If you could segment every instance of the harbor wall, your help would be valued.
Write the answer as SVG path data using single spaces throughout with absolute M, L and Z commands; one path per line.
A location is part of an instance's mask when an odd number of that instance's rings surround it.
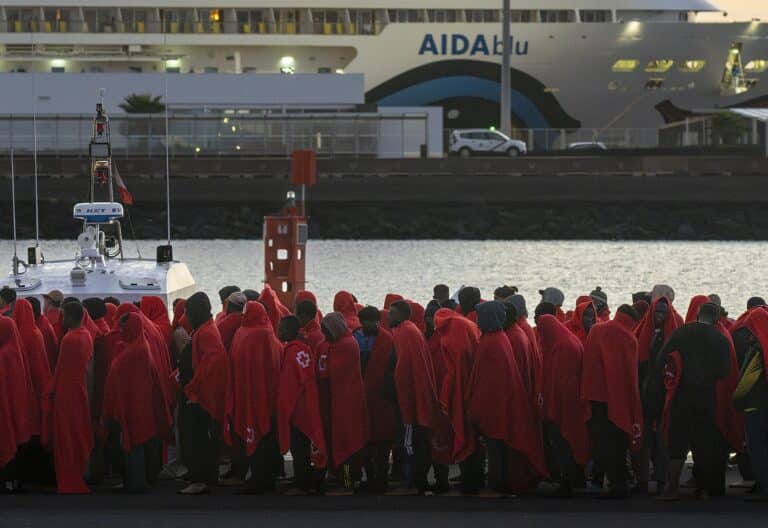
M 315 238 L 392 239 L 593 239 L 768 240 L 768 160 L 758 157 L 641 157 L 615 158 L 532 158 L 512 160 L 321 160 L 319 183 L 308 190 L 311 237 Z M 244 160 L 198 159 L 171 162 L 172 214 L 175 236 L 186 238 L 260 238 L 262 216 L 279 210 L 287 191 L 296 189 L 289 183 L 289 163 L 285 160 Z M 39 177 L 41 230 L 43 238 L 72 238 L 79 230 L 77 222 L 70 220 L 73 203 L 87 200 L 87 160 L 39 160 Z M 159 160 L 121 160 L 121 170 L 136 203 L 128 208 L 137 238 L 164 237 L 164 162 Z M 34 227 L 32 161 L 19 158 L 16 165 L 20 236 L 29 236 Z M 10 185 L 7 159 L 0 158 L 0 211 L 0 237 L 10 238 Z

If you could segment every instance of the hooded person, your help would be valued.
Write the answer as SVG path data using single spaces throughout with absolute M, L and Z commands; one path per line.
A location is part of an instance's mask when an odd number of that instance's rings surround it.
M 280 321 L 285 317 L 290 316 L 291 314 L 290 310 L 283 305 L 274 289 L 269 284 L 265 284 L 263 289 L 259 296 L 259 300 L 265 307 L 276 334 L 277 334 Z
M 93 379 L 92 392 L 90 400 L 91 406 L 91 414 L 95 429 L 99 432 L 105 385 L 110 363 L 117 352 L 117 348 L 122 346 L 118 332 L 108 338 L 112 330 L 104 319 L 107 312 L 105 302 L 99 298 L 86 298 L 81 302 L 88 316 L 98 330 L 94 338 L 93 367 Z M 101 482 L 104 471 L 101 462 L 104 458 L 103 453 L 103 445 L 102 439 L 103 435 L 97 434 L 94 449 L 93 462 L 91 470 L 91 481 L 97 483 Z
M 183 414 L 181 426 L 185 463 L 189 469 L 190 485 L 179 492 L 188 495 L 196 495 L 209 492 L 208 484 L 216 482 L 218 478 L 219 444 L 223 428 L 227 426 L 227 396 L 229 388 L 229 366 L 228 357 L 217 328 L 212 317 L 210 301 L 205 293 L 199 292 L 188 298 L 185 307 L 186 314 L 194 330 L 191 343 L 191 355 L 189 362 L 193 374 L 183 389 L 188 403 L 182 406 Z
M 545 315 L 536 320 L 543 360 L 543 379 L 544 423 L 549 451 L 555 461 L 560 474 L 560 495 L 571 496 L 574 488 L 584 481 L 583 467 L 590 459 L 589 433 L 586 424 L 589 411 L 589 404 L 581 398 L 581 384 L 584 348 L 580 340 L 553 316 Z
M 575 335 L 583 345 L 586 343 L 588 333 L 599 320 L 597 315 L 598 311 L 591 299 L 587 298 L 584 302 L 578 304 L 571 318 L 565 323 L 565 327 Z
M 392 491 L 391 495 L 411 495 L 424 493 L 427 485 L 427 473 L 431 463 L 432 447 L 433 443 L 442 447 L 446 442 L 447 417 L 443 414 L 436 390 L 434 371 L 429 353 L 429 348 L 424 335 L 410 320 L 411 314 L 410 305 L 405 301 L 397 301 L 392 304 L 388 315 L 393 337 L 396 360 L 394 371 L 394 383 L 402 424 L 402 444 L 405 454 L 403 462 L 403 487 Z
M 527 308 L 525 298 L 521 295 L 515 294 L 504 301 L 514 307 L 517 314 L 517 324 L 526 334 L 532 347 L 535 356 L 540 367 L 541 364 L 541 356 L 539 348 L 538 341 L 535 330 L 531 326 L 528 319 L 529 314 Z
M 476 307 L 483 301 L 479 288 L 468 286 L 461 289 L 458 293 L 459 304 L 456 308 L 456 311 L 473 322 L 477 323 L 477 318 Z
M 233 293 L 241 291 L 240 287 L 233 285 L 229 285 L 221 288 L 218 293 L 222 307 L 221 311 L 217 314 L 215 318 L 215 322 L 218 322 L 222 318 L 226 316 L 227 312 L 227 304 L 229 296 Z
M 353 494 L 360 467 L 358 456 L 369 440 L 369 421 L 361 365 L 360 350 L 347 325 L 344 315 L 338 312 L 333 312 L 324 316 L 321 325 L 325 340 L 318 348 L 318 383 L 321 413 L 324 419 L 324 429 L 328 451 L 330 468 L 340 470 L 343 481 L 344 490 L 332 490 L 331 494 Z
M 283 319 L 279 325 L 279 339 L 284 343 L 278 388 L 277 424 L 280 452 L 285 455 L 290 449 L 294 462 L 294 487 L 287 493 L 292 494 L 306 494 L 313 490 L 322 490 L 322 476 L 319 470 L 327 465 L 327 449 L 320 412 L 314 356 L 308 344 L 299 338 L 300 322 L 294 315 Z
M 745 317 L 741 319 L 739 328 L 734 328 L 734 340 L 741 334 L 744 339 L 738 339 L 739 355 L 743 356 L 740 378 L 733 396 L 734 404 L 744 411 L 744 418 L 747 440 L 747 446 L 752 471 L 756 486 L 753 492 L 746 496 L 745 501 L 768 502 L 768 367 L 768 311 L 753 308 Z
M 581 398 L 589 403 L 588 423 L 591 434 L 593 455 L 598 465 L 606 472 L 610 485 L 609 498 L 625 498 L 629 496 L 629 478 L 626 461 L 628 449 L 638 450 L 642 441 L 643 415 L 638 380 L 638 344 L 634 332 L 635 325 L 640 316 L 633 308 L 623 304 L 617 311 L 614 320 L 595 326 L 589 335 L 584 349 L 581 384 Z
M 488 486 L 494 494 L 522 491 L 521 486 L 526 488 L 530 485 L 531 473 L 547 474 L 540 451 L 540 430 L 535 427 L 528 395 L 514 356 L 514 351 L 503 329 L 506 316 L 506 309 L 503 303 L 492 301 L 477 306 L 478 325 L 482 333 L 475 356 L 468 393 L 467 413 L 478 434 L 484 437 L 488 460 Z
M 143 296 L 140 301 L 140 310 L 158 329 L 165 340 L 168 347 L 172 347 L 172 332 L 171 323 L 168 312 L 168 308 L 163 300 L 158 296 Z
M 53 374 L 58 354 L 59 341 L 55 331 L 48 318 L 42 314 L 39 300 L 34 297 L 29 297 L 28 300 L 33 310 L 36 324 L 43 337 L 45 345 L 47 359 L 51 374 Z
M 658 362 L 672 364 L 671 373 L 665 374 L 666 398 L 663 414 L 662 426 L 668 441 L 671 462 L 668 483 L 662 498 L 676 500 L 681 473 L 688 452 L 693 451 L 695 461 L 697 494 L 704 496 L 711 494 L 724 494 L 724 471 L 718 471 L 715 466 L 725 466 L 727 455 L 717 449 L 722 443 L 717 430 L 717 382 L 728 377 L 731 366 L 729 341 L 715 326 L 719 313 L 718 307 L 710 302 L 701 306 L 696 322 L 686 324 L 674 331 L 658 355 Z
M 300 303 L 307 301 L 314 305 L 316 309 L 316 320 L 319 329 L 319 326 L 323 316 L 321 312 L 318 307 L 318 303 L 316 295 L 312 292 L 307 290 L 301 290 L 296 295 L 294 312 L 296 312 Z
M 106 314 L 104 317 L 105 321 L 110 328 L 114 328 L 117 322 L 116 319 L 116 315 L 117 307 L 119 306 L 119 302 L 115 304 L 105 301 L 105 306 Z
M 232 341 L 236 332 L 240 328 L 243 317 L 243 309 L 248 301 L 243 293 L 239 292 L 234 292 L 227 298 L 227 312 L 225 316 L 219 319 L 216 323 L 217 328 L 221 336 L 225 348 L 229 353 Z
M 386 393 L 391 383 L 391 365 L 393 361 L 393 339 L 391 334 L 380 326 L 380 311 L 371 305 L 362 309 L 357 315 L 362 327 L 352 334 L 358 344 L 369 419 L 370 438 L 364 462 L 367 481 L 366 486 L 369 490 L 382 492 L 387 490 L 390 453 L 396 438 L 397 418 L 397 403 Z
M 119 319 L 120 333 L 123 345 L 110 367 L 106 382 L 101 417 L 106 426 L 113 427 L 120 440 L 120 448 L 124 457 L 124 477 L 123 492 L 141 492 L 146 490 L 159 472 L 162 464 L 161 442 L 169 433 L 172 419 L 165 401 L 163 385 L 152 358 L 149 345 L 145 338 L 141 319 L 137 313 L 127 313 Z
M 52 446 L 57 482 L 57 493 L 62 494 L 85 494 L 90 493 L 84 479 L 94 441 L 88 391 L 88 385 L 93 355 L 93 339 L 91 333 L 82 326 L 85 314 L 82 306 L 76 302 L 67 302 L 62 307 L 62 324 L 66 332 L 61 341 L 58 361 L 54 375 L 44 399 L 45 418 L 41 441 L 44 446 Z
M 552 287 L 548 287 L 538 292 L 541 296 L 541 303 L 551 303 L 555 308 L 556 313 L 555 314 L 556 318 L 561 322 L 565 322 L 566 319 L 565 314 L 562 309 L 565 299 L 563 292 L 560 289 Z
M 445 373 L 440 392 L 440 401 L 448 416 L 453 434 L 450 454 L 451 462 L 460 464 L 462 480 L 460 486 L 464 493 L 473 493 L 479 491 L 483 483 L 483 451 L 478 449 L 476 435 L 467 412 L 467 395 L 469 391 L 474 358 L 479 344 L 480 333 L 476 324 L 452 310 L 442 307 L 434 315 L 435 332 L 439 337 L 445 368 Z
M 24 359 L 39 407 L 52 378 L 43 336 L 36 324 L 31 304 L 25 299 L 20 299 L 16 301 L 13 317 L 23 346 Z M 36 430 L 39 434 L 39 424 Z
M 404 300 L 404 297 L 398 294 L 392 293 L 386 294 L 382 310 L 380 311 L 381 315 L 381 325 L 383 329 L 389 330 L 389 322 L 388 318 L 389 310 L 391 306 L 394 302 Z
M 11 318 L 0 316 L 0 370 L 4 379 L 0 386 L 0 448 L 0 485 L 11 492 L 19 488 L 20 473 L 19 448 L 28 442 L 34 435 L 39 434 L 39 408 L 24 357 L 23 345 L 15 324 Z
M 118 308 L 116 314 L 118 320 L 127 313 L 136 313 L 140 318 L 145 336 L 149 344 L 152 356 L 159 375 L 161 380 L 164 384 L 164 392 L 166 396 L 166 400 L 169 407 L 173 407 L 175 400 L 175 383 L 172 379 L 172 373 L 171 356 L 165 339 L 158 327 L 153 323 L 132 303 L 123 303 Z
M 409 305 L 411 309 L 411 316 L 410 321 L 414 323 L 420 331 L 426 335 L 427 327 L 426 329 L 425 312 L 425 308 L 420 304 L 414 301 L 406 300 Z
M 541 356 L 537 353 L 527 335 L 518 322 L 519 318 L 515 306 L 509 303 L 504 303 L 506 312 L 504 327 L 505 332 L 512 346 L 515 355 L 515 359 L 524 382 L 525 387 L 534 416 L 537 421 L 537 426 L 541 426 L 540 420 L 541 416 L 541 404 L 543 403 L 542 370 Z
M 300 337 L 310 345 L 314 358 L 320 345 L 325 339 L 320 325 L 319 312 L 315 303 L 310 300 L 303 300 L 297 303 L 295 314 L 301 324 Z
M 342 314 L 350 331 L 354 331 L 360 328 L 360 323 L 357 316 L 358 310 L 354 296 L 350 293 L 346 291 L 340 291 L 334 296 L 333 305 L 333 309 L 334 311 Z
M 611 311 L 608 305 L 608 299 L 607 295 L 599 285 L 590 293 L 590 297 L 596 308 L 598 322 L 605 322 L 610 320 Z
M 638 481 L 635 490 L 643 494 L 648 494 L 648 483 L 650 479 L 650 460 L 653 459 L 654 473 L 658 491 L 665 486 L 669 462 L 665 439 L 657 425 L 660 423 L 664 403 L 663 362 L 659 362 L 659 353 L 668 339 L 679 326 L 678 317 L 670 300 L 664 297 L 659 297 L 654 300 L 636 328 L 635 335 L 638 340 L 638 373 L 644 417 L 643 442 L 640 450 L 632 454 L 633 467 Z
M 227 399 L 227 412 L 231 426 L 229 434 L 229 443 L 239 446 L 247 460 L 247 465 L 239 476 L 244 477 L 250 468 L 251 477 L 247 482 L 249 492 L 260 493 L 274 489 L 276 473 L 273 461 L 278 450 L 276 425 L 278 386 L 282 353 L 282 345 L 275 334 L 265 309 L 260 302 L 251 301 L 246 304 L 242 317 L 242 325 L 236 330 L 229 353 L 231 376 Z M 233 305 L 231 297 L 229 307 Z

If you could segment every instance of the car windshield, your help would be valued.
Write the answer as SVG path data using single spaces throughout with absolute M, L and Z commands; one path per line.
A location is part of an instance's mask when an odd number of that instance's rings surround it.
M 510 139 L 509 137 L 502 133 L 497 131 L 493 131 L 492 134 L 492 135 L 497 136 L 493 139 L 505 140 L 503 141 L 509 141 Z

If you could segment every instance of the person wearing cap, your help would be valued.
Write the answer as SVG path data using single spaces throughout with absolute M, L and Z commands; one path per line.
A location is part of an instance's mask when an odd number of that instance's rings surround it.
M 227 305 L 229 296 L 233 293 L 241 291 L 240 287 L 233 285 L 229 285 L 231 286 L 226 286 L 220 289 L 218 293 L 222 305 L 222 309 L 215 317 L 215 322 L 217 323 L 227 315 Z
M 225 305 L 226 315 L 215 322 L 220 334 L 223 343 L 228 353 L 230 350 L 232 341 L 236 332 L 240 327 L 242 322 L 243 312 L 245 306 L 248 301 L 245 295 L 241 292 L 237 291 L 232 293 L 228 296 Z
M 608 305 L 608 299 L 607 295 L 599 285 L 589 294 L 595 306 L 597 313 L 598 322 L 605 322 L 610 320 L 611 311 Z
M 48 293 L 43 295 L 43 315 L 48 319 L 56 334 L 57 339 L 60 341 L 64 334 L 64 330 L 61 318 L 61 309 L 64 299 L 63 293 L 59 290 L 52 290 Z
M 723 488 L 724 471 L 718 469 L 719 464 L 725 466 L 726 460 L 719 448 L 723 441 L 717 427 L 717 383 L 728 376 L 731 369 L 729 340 L 715 327 L 720 311 L 714 303 L 705 303 L 700 307 L 697 320 L 684 325 L 673 332 L 660 352 L 658 361 L 666 365 L 664 374 L 667 393 L 662 420 L 662 431 L 667 437 L 670 459 L 670 469 L 666 489 L 661 498 L 665 500 L 677 500 L 680 477 L 688 452 L 692 451 L 696 462 L 696 495 L 705 498 Z
M 548 287 L 538 292 L 541 296 L 541 303 L 549 303 L 553 305 L 556 311 L 555 316 L 561 322 L 565 322 L 566 316 L 562 309 L 565 298 L 563 293 L 560 289 L 552 287 Z
M 6 286 L 0 289 L 0 315 L 4 315 L 9 317 L 13 317 L 13 311 L 16 300 L 16 291 Z

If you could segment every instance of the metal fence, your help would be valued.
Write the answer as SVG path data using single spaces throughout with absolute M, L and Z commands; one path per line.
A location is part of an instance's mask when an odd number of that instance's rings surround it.
M 603 129 L 583 128 L 574 130 L 568 129 L 518 129 L 513 132 L 512 137 L 526 142 L 530 151 L 544 152 L 566 150 L 574 143 L 602 143 L 609 149 L 636 149 L 655 148 L 659 146 L 658 129 L 642 128 L 613 128 Z
M 288 157 L 296 149 L 314 149 L 320 157 L 417 157 L 428 142 L 428 122 L 426 114 L 401 114 L 386 115 L 372 114 L 323 113 L 313 114 L 249 116 L 245 115 L 189 116 L 174 116 L 169 118 L 169 132 L 167 136 L 163 114 L 112 117 L 110 121 L 111 142 L 114 155 L 129 157 L 160 157 L 165 155 L 167 137 L 171 157 Z M 65 157 L 87 157 L 92 130 L 92 116 L 38 116 L 36 128 L 31 116 L 0 116 L 0 154 L 14 149 L 18 153 L 33 152 L 35 128 L 38 154 Z

